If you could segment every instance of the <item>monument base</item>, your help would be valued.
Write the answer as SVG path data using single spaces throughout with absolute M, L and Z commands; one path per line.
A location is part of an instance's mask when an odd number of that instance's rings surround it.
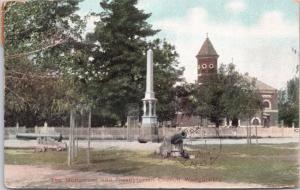
M 142 119 L 142 126 L 140 132 L 139 139 L 138 137 L 139 142 L 144 143 L 151 141 L 152 142 L 158 142 L 159 140 L 158 132 L 157 121 L 157 117 L 155 116 L 150 117 L 148 116 L 143 116 Z
M 152 127 L 141 127 L 140 134 L 138 140 L 140 143 L 155 142 L 159 142 L 158 129 L 158 127 L 154 126 Z
M 142 127 L 153 127 L 157 126 L 157 117 L 155 116 L 142 116 Z

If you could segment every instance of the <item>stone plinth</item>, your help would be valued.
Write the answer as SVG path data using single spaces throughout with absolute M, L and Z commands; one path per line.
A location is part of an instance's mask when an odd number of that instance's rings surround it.
M 144 141 L 156 141 L 158 138 L 157 120 L 156 111 L 156 107 L 157 99 L 155 98 L 155 94 L 153 90 L 153 53 L 151 49 L 147 51 L 147 68 L 146 87 L 145 98 L 141 101 L 143 101 L 143 108 L 142 125 L 140 133 L 140 138 L 138 139 L 142 139 Z

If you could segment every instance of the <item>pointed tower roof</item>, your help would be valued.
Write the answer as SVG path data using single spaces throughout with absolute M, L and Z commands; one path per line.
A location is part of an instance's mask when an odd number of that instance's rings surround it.
M 207 37 L 201 48 L 196 57 L 201 57 L 216 56 L 218 57 L 219 56 L 213 46 L 211 42 L 208 37 Z

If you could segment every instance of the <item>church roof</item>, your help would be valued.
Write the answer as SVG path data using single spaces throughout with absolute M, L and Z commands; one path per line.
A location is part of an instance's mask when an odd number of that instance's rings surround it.
M 257 79 L 256 78 L 245 75 L 245 78 L 249 80 L 250 81 L 255 80 L 255 87 L 260 91 L 273 91 L 277 90 L 277 89 Z
M 207 37 L 200 50 L 197 55 L 198 56 L 202 57 L 213 56 L 218 56 L 218 55 L 211 42 L 208 37 Z
M 275 88 L 259 80 L 256 80 L 256 87 L 260 90 L 271 90 L 269 91 L 277 90 Z

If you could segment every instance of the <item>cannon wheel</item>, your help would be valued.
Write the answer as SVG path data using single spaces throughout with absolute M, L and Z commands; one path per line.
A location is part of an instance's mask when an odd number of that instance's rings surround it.
M 141 143 L 147 143 L 148 141 L 146 139 L 138 138 L 138 142 Z

